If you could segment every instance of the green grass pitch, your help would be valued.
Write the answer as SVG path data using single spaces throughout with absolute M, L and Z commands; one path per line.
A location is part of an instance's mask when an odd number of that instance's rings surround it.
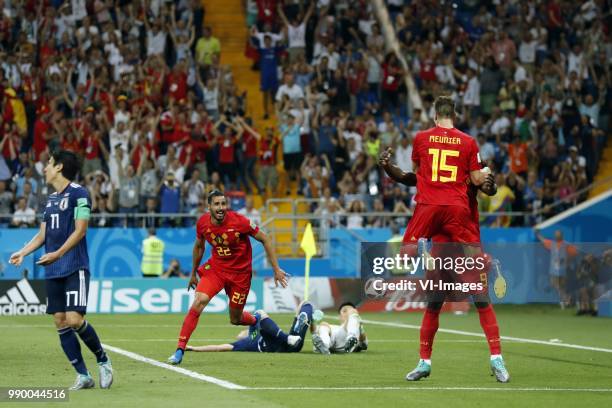
M 70 393 L 70 402 L 53 404 L 59 406 L 111 407 L 118 406 L 170 407 L 183 406 L 229 407 L 246 406 L 285 407 L 440 406 L 465 407 L 548 406 L 612 407 L 612 352 L 586 350 L 517 341 L 503 341 L 503 354 L 512 378 L 510 384 L 498 384 L 490 375 L 488 350 L 484 338 L 441 332 L 437 334 L 433 357 L 432 376 L 417 383 L 406 383 L 404 375 L 415 366 L 418 358 L 418 330 L 370 323 L 365 327 L 370 340 L 370 348 L 366 353 L 324 356 L 313 354 L 309 336 L 302 352 L 298 354 L 228 353 L 188 353 L 180 367 L 247 387 L 243 390 L 232 390 L 143 362 L 110 352 L 115 370 L 115 382 L 110 390 L 93 389 Z M 30 387 L 69 386 L 76 376 L 62 352 L 50 316 L 0 318 L 0 386 Z M 561 311 L 549 306 L 502 306 L 497 308 L 502 336 L 562 342 L 612 350 L 612 319 L 574 316 L 571 311 Z M 89 315 L 90 319 L 104 343 L 162 362 L 174 351 L 182 315 Z M 230 342 L 240 329 L 229 324 L 227 316 L 204 314 L 190 344 L 194 345 Z M 473 311 L 461 317 L 446 313 L 441 316 L 441 328 L 481 333 L 477 313 Z M 363 314 L 365 320 L 419 325 L 421 313 L 386 314 Z M 83 353 L 89 368 L 97 381 L 97 368 L 92 355 L 83 345 Z M 272 315 L 282 328 L 288 328 L 292 319 L 291 315 Z M 22 408 L 31 404 L 12 404 Z

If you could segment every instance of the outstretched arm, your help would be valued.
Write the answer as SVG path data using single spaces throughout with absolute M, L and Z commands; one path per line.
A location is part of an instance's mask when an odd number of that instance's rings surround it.
M 34 236 L 30 242 L 25 245 L 22 249 L 12 254 L 9 259 L 9 263 L 13 265 L 18 266 L 23 262 L 23 258 L 31 253 L 35 251 L 43 245 L 45 240 L 46 228 L 46 223 L 43 221 L 40 225 L 39 232 Z
M 218 345 L 195 346 L 187 346 L 185 350 L 187 351 L 204 352 L 220 352 L 233 351 L 234 346 L 230 344 L 222 344 Z
M 270 238 L 261 229 L 252 237 L 254 238 L 263 244 L 267 257 L 274 271 L 274 280 L 277 287 L 279 282 L 283 288 L 287 287 L 287 276 L 286 272 L 279 267 L 278 261 L 271 242 Z
M 409 187 L 416 186 L 417 182 L 417 178 L 415 173 L 411 172 L 406 172 L 402 171 L 399 167 L 391 162 L 391 156 L 394 150 L 390 147 L 388 147 L 379 158 L 379 164 L 390 178 L 397 182 L 405 185 Z
M 303 23 L 307 23 L 311 16 L 314 10 L 315 6 L 315 2 L 313 1 L 309 3 L 311 4 L 310 5 L 306 13 L 302 22 Z
M 278 6 L 278 14 L 282 21 L 285 26 L 289 26 L 290 24 L 283 10 L 282 4 L 279 3 Z
M 204 254 L 205 248 L 205 241 L 203 238 L 197 237 L 194 244 L 192 252 L 192 269 L 191 276 L 189 284 L 188 289 L 192 288 L 195 289 L 197 285 L 198 281 L 197 274 L 197 270 L 201 262 L 201 260 Z
M 75 229 L 62 246 L 56 251 L 44 254 L 37 262 L 38 265 L 48 265 L 53 263 L 62 257 L 65 253 L 69 251 L 81 241 L 85 237 L 87 230 L 89 218 L 89 211 L 83 218 L 75 219 Z

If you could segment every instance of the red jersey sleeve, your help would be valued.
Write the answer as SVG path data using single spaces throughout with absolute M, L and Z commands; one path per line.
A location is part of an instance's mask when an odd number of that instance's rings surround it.
M 259 232 L 259 228 L 254 221 L 252 221 L 240 214 L 236 214 L 237 220 L 237 225 L 238 231 L 242 234 L 247 234 L 253 236 Z
M 468 164 L 469 171 L 480 170 L 482 167 L 480 163 L 480 158 L 478 145 L 477 145 L 475 140 L 471 139 L 469 147 Z

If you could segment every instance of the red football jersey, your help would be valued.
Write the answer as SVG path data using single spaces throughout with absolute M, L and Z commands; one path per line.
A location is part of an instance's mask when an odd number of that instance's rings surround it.
M 454 128 L 444 128 L 436 127 L 417 133 L 413 145 L 412 160 L 418 166 L 417 177 L 417 194 L 415 198 L 417 203 L 436 205 L 450 205 L 459 206 L 469 209 L 467 193 L 467 182 L 471 171 L 480 169 L 479 158 L 479 150 L 475 140 L 468 135 Z
M 217 225 L 211 222 L 211 217 L 210 213 L 205 214 L 200 217 L 197 223 L 196 232 L 199 239 L 204 238 L 212 247 L 212 255 L 208 262 L 212 266 L 224 272 L 237 273 L 252 273 L 252 250 L 249 237 L 257 234 L 259 230 L 258 226 L 247 218 L 239 214 L 232 211 L 227 211 L 225 218 L 221 225 Z

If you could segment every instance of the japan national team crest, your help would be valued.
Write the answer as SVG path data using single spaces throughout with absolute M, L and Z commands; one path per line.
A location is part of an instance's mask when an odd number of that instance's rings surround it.
M 68 206 L 68 202 L 69 198 L 67 197 L 63 197 L 65 198 L 62 198 L 59 204 L 59 206 L 60 210 L 65 211 Z

